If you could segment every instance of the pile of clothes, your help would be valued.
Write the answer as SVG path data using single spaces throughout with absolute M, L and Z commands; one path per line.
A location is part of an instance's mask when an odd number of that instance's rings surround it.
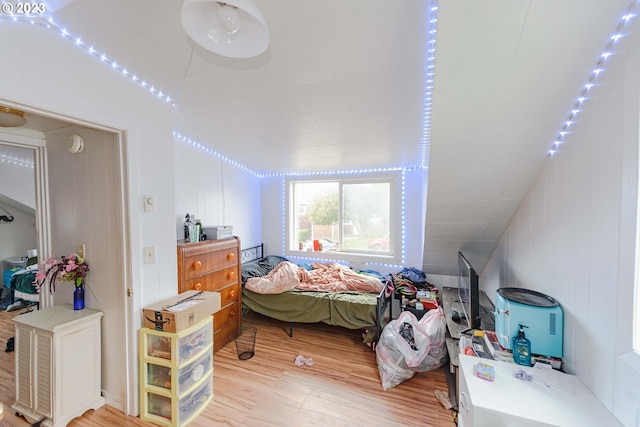
M 427 281 L 425 273 L 415 268 L 409 267 L 405 267 L 399 272 L 391 275 L 391 277 L 396 294 L 401 294 L 410 297 L 415 297 L 418 290 L 426 290 L 430 291 L 435 290 L 435 286 Z

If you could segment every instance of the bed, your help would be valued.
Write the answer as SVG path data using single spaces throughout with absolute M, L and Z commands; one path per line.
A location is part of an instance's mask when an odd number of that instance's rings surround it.
M 6 269 L 3 276 L 3 283 L 5 287 L 9 289 L 11 293 L 10 300 L 10 304 L 7 308 L 9 311 L 29 305 L 29 303 L 39 303 L 39 293 L 34 283 L 38 267 L 37 260 L 35 264 L 31 264 L 25 268 L 17 268 L 17 267 Z M 21 300 L 27 303 L 16 304 L 16 300 Z
M 290 289 L 280 292 L 267 294 L 255 292 L 246 287 L 250 279 L 267 277 L 272 272 L 288 262 L 286 258 L 273 255 L 263 256 L 263 244 L 241 250 L 242 300 L 243 308 L 289 323 L 289 335 L 293 337 L 293 323 L 316 323 L 321 322 L 350 329 L 365 329 L 364 342 L 374 347 L 384 326 L 388 322 L 391 294 L 390 281 L 377 279 L 380 283 L 380 291 L 368 292 L 348 290 L 332 291 Z M 310 265 L 305 265 L 306 269 L 311 273 Z

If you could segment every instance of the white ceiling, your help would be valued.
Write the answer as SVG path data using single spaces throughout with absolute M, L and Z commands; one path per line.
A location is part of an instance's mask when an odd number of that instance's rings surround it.
M 478 271 L 483 269 L 526 193 L 548 159 L 547 153 L 630 2 L 626 0 L 548 0 L 503 0 L 481 1 L 440 1 L 431 151 L 427 204 L 426 235 L 423 270 L 434 273 L 457 275 L 457 251 L 461 250 Z
M 335 0 L 254 0 L 264 15 L 271 34 L 270 48 L 257 58 L 241 60 L 221 57 L 193 45 L 180 24 L 181 0 L 62 0 L 51 6 L 54 22 L 176 100 L 174 129 L 257 172 L 338 170 L 419 165 L 423 138 L 425 75 L 429 1 Z M 479 271 L 483 268 L 514 213 L 547 158 L 546 153 L 630 0 L 443 0 L 439 3 L 435 90 L 432 116 L 424 271 L 435 274 L 457 274 L 456 252 L 461 249 Z M 47 122 L 28 116 L 30 126 L 46 131 Z

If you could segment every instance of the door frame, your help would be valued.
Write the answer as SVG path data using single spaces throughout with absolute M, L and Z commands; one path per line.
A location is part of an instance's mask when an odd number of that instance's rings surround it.
M 34 162 L 35 202 L 36 238 L 38 254 L 42 254 L 51 253 L 50 209 L 49 204 L 49 188 L 47 175 L 47 170 L 46 141 L 43 133 L 32 131 L 26 131 L 22 129 L 12 130 L 10 128 L 0 131 L 0 143 L 4 145 L 9 145 L 32 150 Z M 50 306 L 52 302 L 50 294 L 46 292 L 39 293 L 39 303 L 41 307 L 45 308 Z
M 135 326 L 133 315 L 133 302 L 131 296 L 127 291 L 132 289 L 132 275 L 130 233 L 130 221 L 128 196 L 127 163 L 127 144 L 126 131 L 117 129 L 32 108 L 27 109 L 21 106 L 0 100 L 2 104 L 23 110 L 43 117 L 47 117 L 74 125 L 87 127 L 113 134 L 117 145 L 117 199 L 119 203 L 120 243 L 119 251 L 123 268 L 121 286 L 118 290 L 121 296 L 120 300 L 123 307 L 124 316 L 122 336 L 122 347 L 125 352 L 122 383 L 125 387 L 121 402 L 111 402 L 112 406 L 123 411 L 127 415 L 138 415 L 137 368 Z M 34 150 L 34 174 L 35 180 L 37 247 L 39 256 L 52 253 L 51 222 L 49 195 L 48 165 L 45 133 L 25 128 L 17 128 L 13 130 L 3 129 L 0 133 L 1 143 Z M 47 292 L 40 292 L 40 307 L 45 308 L 53 306 L 53 297 Z M 105 349 L 102 349 L 103 362 L 106 358 Z

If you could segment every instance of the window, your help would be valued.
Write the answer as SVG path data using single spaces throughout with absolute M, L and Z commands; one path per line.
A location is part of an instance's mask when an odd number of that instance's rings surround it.
M 394 219 L 399 217 L 392 208 L 399 205 L 398 200 L 400 192 L 397 176 L 392 175 L 369 178 L 356 177 L 327 180 L 298 179 L 289 181 L 288 190 L 289 206 L 287 210 L 289 227 L 288 244 L 289 251 L 308 252 L 321 253 L 324 258 L 351 260 L 360 255 L 390 257 L 401 251 L 394 245 L 399 243 L 400 228 Z

